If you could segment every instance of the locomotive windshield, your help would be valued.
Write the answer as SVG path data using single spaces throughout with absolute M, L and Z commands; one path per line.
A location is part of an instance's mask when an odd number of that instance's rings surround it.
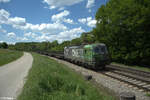
M 102 54 L 107 53 L 107 50 L 105 46 L 96 46 L 94 49 L 95 54 L 96 53 L 98 53 Z

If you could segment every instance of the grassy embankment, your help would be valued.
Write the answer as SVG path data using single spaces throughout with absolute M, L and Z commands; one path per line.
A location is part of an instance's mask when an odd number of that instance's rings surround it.
M 8 63 L 17 59 L 23 55 L 23 52 L 15 51 L 4 49 L 0 49 L 0 66 L 5 65 L 3 64 L 8 64 Z
M 139 70 L 150 72 L 150 68 L 148 68 L 140 66 L 131 66 L 118 63 L 114 62 L 110 63 L 113 65 L 117 65 L 121 67 L 128 67 Z
M 55 61 L 45 56 L 42 56 L 38 54 L 32 53 L 32 54 L 34 58 L 33 64 L 31 69 L 29 72 L 26 83 L 25 84 L 21 94 L 18 96 L 18 100 L 115 100 L 112 96 L 108 95 L 105 91 L 101 91 L 97 89 L 89 82 L 84 80 L 80 75 L 74 72 L 70 69 L 66 67 L 66 66 Z

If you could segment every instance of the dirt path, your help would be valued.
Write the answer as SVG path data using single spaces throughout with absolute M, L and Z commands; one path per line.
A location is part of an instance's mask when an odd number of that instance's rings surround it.
M 15 61 L 1 67 L 0 68 L 0 100 L 12 100 L 16 98 L 16 97 L 19 93 L 22 87 L 23 87 L 24 81 L 25 76 L 27 76 L 28 72 L 32 65 L 33 59 L 32 55 L 29 53 L 24 53 L 24 55 L 19 59 Z

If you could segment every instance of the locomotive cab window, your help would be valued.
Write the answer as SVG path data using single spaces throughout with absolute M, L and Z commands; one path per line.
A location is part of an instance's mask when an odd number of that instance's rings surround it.
M 106 47 L 104 46 L 97 46 L 99 47 L 95 47 L 94 50 L 95 53 L 102 53 L 102 54 L 107 52 Z
M 105 51 L 105 47 L 101 47 L 101 50 L 100 51 L 104 53 Z
M 95 53 L 99 53 L 100 51 L 99 47 L 95 47 L 94 50 Z

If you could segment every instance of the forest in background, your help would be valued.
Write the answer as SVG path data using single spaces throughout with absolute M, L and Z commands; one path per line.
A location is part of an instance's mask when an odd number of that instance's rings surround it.
M 91 31 L 86 33 L 82 33 L 81 37 L 73 39 L 74 40 L 69 41 L 65 41 L 59 44 L 57 40 L 52 42 L 47 41 L 39 43 L 40 42 L 19 43 L 14 44 L 16 45 L 9 45 L 8 48 L 11 49 L 27 51 L 39 51 L 58 52 L 62 52 L 64 47 L 67 46 L 78 45 L 96 43 L 96 42 L 105 43 L 107 46 L 110 54 L 113 61 L 125 64 L 134 65 L 150 66 L 150 1 L 148 0 L 109 0 L 106 5 L 102 5 L 98 10 L 95 16 L 95 18 L 97 21 L 96 27 Z

